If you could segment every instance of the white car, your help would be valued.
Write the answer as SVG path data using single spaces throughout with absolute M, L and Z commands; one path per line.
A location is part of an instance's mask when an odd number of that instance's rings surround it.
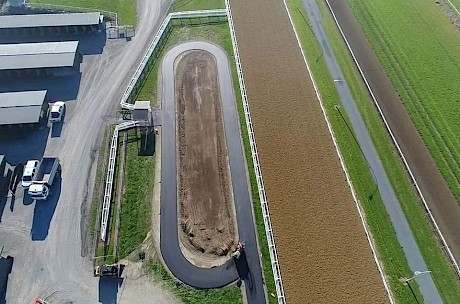
M 57 102 L 56 102 L 52 105 L 50 115 L 50 120 L 52 123 L 56 122 L 60 122 L 63 116 L 63 115 L 65 108 L 65 103 L 61 101 Z
M 38 169 L 40 162 L 37 160 L 28 160 L 24 169 L 21 183 L 22 187 L 27 188 L 29 187 L 34 179 L 36 172 Z

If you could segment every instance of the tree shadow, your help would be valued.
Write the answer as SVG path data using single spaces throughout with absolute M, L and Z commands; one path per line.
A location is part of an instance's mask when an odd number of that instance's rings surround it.
M 56 179 L 50 189 L 50 194 L 46 200 L 40 200 L 36 201 L 31 231 L 31 237 L 32 241 L 40 241 L 45 240 L 48 234 L 50 225 L 60 196 L 61 190 L 62 179 L 60 175 L 55 177 Z
M 99 300 L 98 298 L 99 303 L 104 304 L 112 304 L 117 303 L 117 296 L 119 287 L 121 286 L 123 282 L 123 278 L 103 277 L 102 276 L 99 280 Z

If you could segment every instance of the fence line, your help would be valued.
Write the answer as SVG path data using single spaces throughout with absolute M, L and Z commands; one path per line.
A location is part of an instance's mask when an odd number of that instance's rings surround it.
M 379 113 L 390 136 L 401 158 L 420 197 L 432 223 L 442 243 L 452 264 L 453 264 L 456 274 L 460 279 L 460 269 L 457 262 L 454 257 L 435 220 L 428 205 L 411 169 L 395 137 L 384 115 L 374 94 L 370 85 L 367 80 L 355 55 L 331 7 L 328 0 L 326 0 L 329 9 L 340 32 L 342 37 L 346 44 L 349 51 L 370 94 L 374 103 L 377 108 Z
M 243 100 L 244 111 L 249 138 L 254 167 L 255 171 L 261 207 L 262 208 L 265 230 L 269 248 L 272 270 L 274 277 L 278 302 L 280 304 L 286 304 L 281 276 L 273 232 L 271 224 L 262 175 L 253 129 L 244 79 L 238 49 L 229 0 L 226 0 L 227 14 L 234 52 L 237 69 L 240 88 Z
M 134 110 L 134 104 L 127 103 L 136 85 L 143 74 L 151 56 L 161 40 L 164 34 L 171 26 L 170 20 L 182 18 L 193 18 L 226 16 L 226 9 L 220 9 L 218 10 L 196 11 L 171 13 L 165 18 L 153 40 L 130 81 L 127 86 L 120 102 L 121 107 L 128 110 Z M 128 121 L 116 126 L 111 141 L 109 161 L 107 172 L 104 195 L 102 212 L 100 238 L 105 242 L 107 235 L 107 229 L 110 210 L 110 205 L 112 197 L 114 173 L 118 146 L 118 135 L 119 131 L 125 130 L 141 126 L 146 126 L 146 123 L 137 121 Z

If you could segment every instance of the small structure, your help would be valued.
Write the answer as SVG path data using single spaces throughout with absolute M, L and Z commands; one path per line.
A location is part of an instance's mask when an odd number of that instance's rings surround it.
M 66 41 L 64 42 L 30 43 L 18 44 L 0 44 L 0 77 L 11 77 L 51 75 L 57 76 L 60 75 L 68 75 L 79 71 L 82 59 L 82 55 L 78 51 L 78 41 Z
M 0 93 L 0 126 L 10 125 L 37 124 L 46 116 L 47 103 L 45 101 L 47 90 L 42 91 L 30 91 L 22 92 Z
M 74 34 L 82 34 L 99 32 L 105 29 L 104 16 L 97 12 L 92 13 L 75 13 L 53 14 L 39 14 L 17 15 L 10 15 L 0 16 L 0 37 L 16 37 L 21 36 L 25 37 L 30 36 L 54 36 Z
M 151 113 L 150 102 L 148 101 L 136 101 L 135 103 L 133 116 L 133 120 L 136 121 L 145 121 L 149 123 L 150 126 L 152 123 L 152 117 Z

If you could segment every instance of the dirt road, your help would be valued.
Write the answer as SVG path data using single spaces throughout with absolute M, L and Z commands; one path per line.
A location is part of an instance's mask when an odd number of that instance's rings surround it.
M 388 300 L 361 223 L 324 118 L 305 65 L 283 2 L 279 0 L 257 0 L 251 1 L 231 0 L 231 6 L 254 129 L 280 264 L 287 303 L 384 303 Z
M 210 53 L 200 50 L 186 52 L 177 60 L 176 73 L 177 122 L 178 126 L 179 183 L 180 221 L 184 238 L 197 250 L 202 253 L 223 256 L 227 255 L 232 249 L 235 237 L 234 233 L 235 223 L 233 216 L 233 201 L 230 190 L 230 184 L 228 158 L 222 118 L 222 111 L 217 74 L 217 64 L 215 58 Z
M 460 208 L 423 141 L 412 122 L 398 95 L 378 60 L 346 1 L 330 0 L 329 2 L 355 55 L 387 121 L 411 169 L 425 199 L 434 217 L 456 260 L 460 262 L 460 233 L 458 227 L 460 219 Z
M 86 240 L 87 216 L 94 181 L 95 159 L 100 144 L 103 124 L 114 115 L 124 90 L 155 33 L 160 12 L 168 7 L 167 2 L 138 0 L 138 24 L 135 36 L 130 43 L 120 40 L 111 40 L 107 41 L 102 54 L 84 56 L 81 68 L 82 74 L 77 97 L 67 102 L 67 112 L 60 136 L 50 136 L 46 143 L 47 132 L 40 144 L 42 154 L 60 157 L 62 164 L 62 183 L 55 190 L 54 199 L 51 203 L 46 201 L 27 206 L 22 203 L 22 190 L 17 192 L 16 203 L 13 212 L 4 211 L 0 228 L 0 243 L 4 248 L 3 254 L 14 256 L 14 266 L 8 283 L 7 303 L 30 303 L 34 297 L 41 296 L 45 298 L 52 295 L 54 303 L 63 303 L 70 300 L 76 303 L 96 303 L 100 300 L 108 303 L 117 298 L 117 286 L 103 286 L 92 275 L 91 255 L 86 250 Z M 17 146 L 18 151 L 32 152 L 34 147 L 28 146 L 28 139 L 24 138 L 22 143 Z M 11 150 L 13 146 L 0 146 L 1 150 Z M 39 231 L 38 240 L 31 241 Z M 126 288 L 125 293 L 131 292 Z

